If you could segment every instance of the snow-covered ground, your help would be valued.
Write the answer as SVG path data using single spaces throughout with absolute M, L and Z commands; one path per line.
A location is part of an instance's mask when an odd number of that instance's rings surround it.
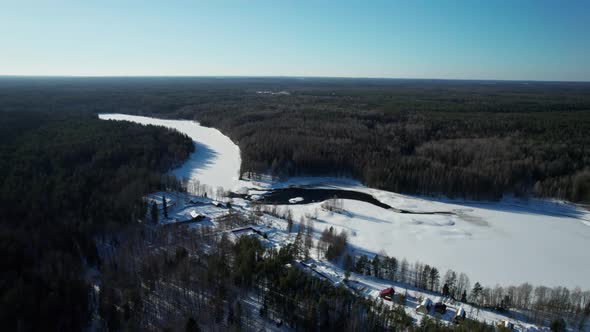
M 284 205 L 293 211 L 294 219 L 314 215 L 317 209 L 316 233 L 330 226 L 349 231 L 349 243 L 356 252 L 374 254 L 383 251 L 389 255 L 407 259 L 411 263 L 418 261 L 437 267 L 443 272 L 448 268 L 468 274 L 472 283 L 479 281 L 485 285 L 508 285 L 528 282 L 538 285 L 590 288 L 590 251 L 586 249 L 590 240 L 590 214 L 586 209 L 564 202 L 533 199 L 526 201 L 509 198 L 499 202 L 476 202 L 408 196 L 366 187 L 354 180 L 335 178 L 293 178 L 283 182 L 263 181 L 240 181 L 238 175 L 240 164 L 239 148 L 218 130 L 204 127 L 193 121 L 166 120 L 117 114 L 102 114 L 100 119 L 125 120 L 174 128 L 191 136 L 197 146 L 196 151 L 184 165 L 172 173 L 180 177 L 186 176 L 215 188 L 219 186 L 229 189 L 251 188 L 250 194 L 263 194 L 266 189 L 305 185 L 317 187 L 353 190 L 369 193 L 382 202 L 399 209 L 421 212 L 452 212 L 452 215 L 436 214 L 404 214 L 355 200 L 343 200 L 344 213 L 336 213 L 323 210 L 320 203 Z M 292 203 L 298 203 L 299 199 L 294 197 Z
M 402 304 L 406 313 L 412 317 L 415 323 L 418 323 L 424 314 L 416 311 L 417 305 L 425 298 L 429 298 L 434 302 L 444 302 L 447 306 L 447 312 L 440 318 L 444 322 L 451 324 L 455 314 L 460 307 L 464 309 L 468 318 L 494 325 L 502 321 L 508 321 L 514 324 L 517 331 L 535 331 L 548 330 L 545 328 L 536 326 L 525 319 L 517 312 L 498 313 L 487 309 L 479 309 L 469 304 L 459 302 L 443 297 L 439 294 L 416 288 L 406 284 L 384 280 L 374 277 L 352 273 L 349 280 L 345 281 L 345 273 L 341 266 L 332 263 L 319 256 L 316 250 L 311 250 L 309 259 L 305 261 L 296 261 L 293 265 L 307 271 L 314 276 L 328 281 L 335 285 L 343 285 L 359 295 L 366 297 L 379 298 L 379 291 L 392 286 L 395 290 L 396 296 L 395 301 L 399 300 L 399 294 L 405 295 L 405 300 Z M 291 234 L 287 230 L 287 220 L 272 216 L 263 212 L 260 216 L 263 225 L 259 225 L 248 227 L 242 227 L 227 231 L 236 236 L 257 236 L 265 247 L 279 248 L 295 241 L 298 224 L 294 225 Z M 247 202 L 242 199 L 234 199 L 234 207 L 245 211 Z M 320 236 L 319 231 L 323 226 L 319 227 L 319 221 L 315 221 L 315 230 L 314 237 L 316 242 Z M 255 228 L 266 235 L 264 237 L 251 231 L 251 228 Z M 434 312 L 432 308 L 427 314 L 434 318 Z M 387 305 L 394 305 L 389 301 L 383 301 Z
M 590 228 L 579 219 L 555 214 L 548 206 L 539 212 L 534 202 L 516 205 L 511 202 L 487 203 L 443 203 L 360 187 L 355 189 L 371 193 L 385 203 L 396 207 L 420 211 L 450 211 L 457 215 L 437 215 L 404 214 L 380 208 L 368 203 L 351 200 L 343 200 L 344 213 L 335 213 L 321 209 L 321 203 L 287 206 L 292 210 L 295 221 L 302 216 L 315 215 L 317 210 L 316 232 L 333 225 L 337 230 L 344 229 L 350 234 L 349 242 L 357 252 L 371 255 L 383 251 L 389 255 L 407 259 L 411 262 L 419 261 L 437 267 L 443 272 L 450 268 L 458 272 L 465 272 L 473 282 L 478 281 L 491 286 L 496 284 L 507 285 L 528 282 L 538 285 L 576 287 L 590 288 L 590 253 L 585 249 L 590 241 Z M 590 219 L 586 213 L 585 218 Z

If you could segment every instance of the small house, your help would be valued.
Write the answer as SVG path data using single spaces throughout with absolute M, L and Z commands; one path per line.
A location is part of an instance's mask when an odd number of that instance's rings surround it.
M 459 307 L 453 319 L 455 323 L 458 323 L 466 318 L 466 314 L 465 310 L 461 307 Z
M 434 304 L 434 311 L 442 315 L 442 314 L 446 313 L 447 307 L 444 303 L 440 302 L 438 302 Z
M 514 324 L 511 322 L 507 320 L 500 320 L 497 325 L 500 327 L 504 327 L 508 329 L 509 330 L 513 330 L 514 328 Z
M 194 221 L 200 221 L 206 218 L 205 217 L 205 216 L 196 212 L 197 211 L 193 210 L 190 212 L 191 220 Z
M 416 307 L 416 311 L 424 314 L 428 314 L 429 311 L 432 306 L 432 300 L 429 298 L 425 298 L 421 303 L 421 304 Z
M 395 291 L 392 287 L 390 287 L 380 291 L 379 296 L 384 299 L 391 301 L 392 301 L 393 297 L 394 297 Z

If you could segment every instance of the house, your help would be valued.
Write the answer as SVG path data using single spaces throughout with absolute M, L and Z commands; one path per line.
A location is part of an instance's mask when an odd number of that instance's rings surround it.
M 461 307 L 459 307 L 453 319 L 454 322 L 457 323 L 458 323 L 466 318 L 466 314 L 465 310 Z
M 444 303 L 440 302 L 438 302 L 434 304 L 434 311 L 442 315 L 443 314 L 446 312 L 447 308 L 447 307 Z
M 497 323 L 498 327 L 504 327 L 510 330 L 512 330 L 514 329 L 514 325 L 513 323 L 508 321 L 509 320 L 502 320 Z
M 421 304 L 416 307 L 416 311 L 424 314 L 428 314 L 429 311 L 432 306 L 432 300 L 428 298 L 425 298 L 421 303 Z
M 197 211 L 193 210 L 190 212 L 191 220 L 194 221 L 199 221 L 205 219 L 205 216 L 196 212 Z
M 254 236 L 252 237 L 260 236 L 264 238 L 266 233 L 263 232 L 255 227 L 251 226 L 245 226 L 247 227 L 242 227 L 234 229 L 230 231 L 230 235 L 232 236 L 234 241 L 243 236 Z
M 379 296 L 384 299 L 391 301 L 392 301 L 393 297 L 394 297 L 395 291 L 392 287 L 390 287 L 380 291 Z

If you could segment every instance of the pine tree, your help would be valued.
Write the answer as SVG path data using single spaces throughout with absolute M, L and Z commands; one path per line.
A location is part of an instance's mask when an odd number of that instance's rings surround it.
M 430 283 L 430 290 L 432 291 L 436 289 L 438 285 L 440 276 L 438 271 L 436 268 L 432 268 L 430 271 L 429 279 Z
M 162 196 L 163 212 L 165 218 L 168 218 L 168 215 L 167 204 L 165 196 Z
M 450 292 L 449 291 L 449 287 L 447 283 L 446 282 L 443 286 L 442 292 L 443 296 L 449 296 Z
M 353 269 L 354 265 L 353 259 L 351 255 L 347 253 L 344 256 L 343 263 L 343 267 L 345 271 L 350 271 Z
M 478 304 L 479 297 L 483 289 L 480 283 L 478 282 L 476 282 L 471 292 L 471 297 L 473 302 L 477 304 Z
M 151 219 L 152 223 L 157 224 L 158 222 L 158 212 L 157 205 L 154 201 L 154 203 L 152 203 L 150 212 L 151 216 Z
M 303 232 L 305 227 L 303 223 L 301 223 L 298 228 L 298 232 L 297 232 L 295 240 L 293 244 L 293 251 L 295 259 L 301 259 L 302 255 L 303 253 L 304 255 L 303 240 Z
M 292 232 L 293 220 L 292 213 L 290 209 L 287 212 L 286 218 L 287 220 L 287 232 L 290 233 Z
M 356 267 L 355 265 L 356 271 L 357 273 L 366 274 L 367 271 L 369 271 L 369 276 L 370 274 L 370 269 L 367 269 L 368 262 L 368 258 L 366 255 L 362 255 L 356 262 Z
M 380 274 L 380 261 L 378 255 L 375 255 L 372 261 L 373 273 L 373 275 L 379 278 L 381 277 Z
M 564 332 L 567 330 L 567 326 L 566 322 L 563 318 L 559 318 L 552 321 L 550 327 L 551 331 L 558 332 Z
M 308 222 L 306 226 L 305 238 L 304 242 L 305 250 L 305 259 L 308 259 L 309 257 L 310 252 L 313 246 L 313 229 L 314 229 L 312 220 L 308 220 Z M 303 224 L 303 219 L 302 222 Z

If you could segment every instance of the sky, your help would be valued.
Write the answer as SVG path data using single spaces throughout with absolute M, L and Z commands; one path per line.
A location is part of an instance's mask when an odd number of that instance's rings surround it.
M 564 0 L 508 0 L 352 1 L 306 0 L 240 1 L 218 0 L 213 1 L 39 0 L 0 1 L 0 75 L 147 76 L 302 76 L 522 80 L 590 81 L 590 1 Z

